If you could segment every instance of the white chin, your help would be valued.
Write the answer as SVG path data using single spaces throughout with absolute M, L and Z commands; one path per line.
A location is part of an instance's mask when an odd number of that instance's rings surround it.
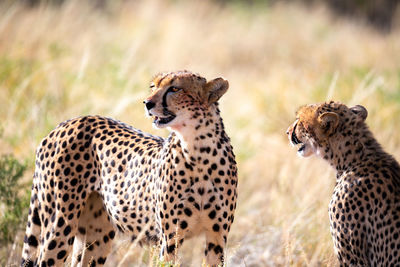
M 302 144 L 298 151 L 297 152 L 298 155 L 302 157 L 307 157 L 311 156 L 314 152 L 311 146 L 312 145 L 306 144 Z
M 155 117 L 152 123 L 154 128 L 159 129 L 165 128 L 171 126 L 171 124 L 173 124 L 176 118 L 176 116 L 172 115 L 173 116 L 166 117 L 162 117 L 162 118 L 155 116 Z
M 165 124 L 160 123 L 153 121 L 152 125 L 153 127 L 153 128 L 157 129 L 161 129 L 165 128 L 169 126 L 169 123 Z

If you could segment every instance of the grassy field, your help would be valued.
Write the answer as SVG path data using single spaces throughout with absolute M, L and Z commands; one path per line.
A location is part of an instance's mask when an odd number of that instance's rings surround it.
M 336 262 L 330 237 L 327 207 L 334 184 L 335 174 L 326 163 L 317 158 L 301 159 L 289 144 L 284 131 L 294 119 L 294 112 L 300 105 L 332 99 L 341 101 L 349 105 L 362 104 L 370 111 L 367 122 L 385 149 L 400 160 L 400 30 L 396 29 L 390 34 L 382 35 L 362 25 L 333 17 L 322 7 L 307 8 L 289 4 L 272 6 L 231 4 L 220 6 L 210 1 L 142 1 L 128 2 L 118 1 L 106 11 L 99 11 L 73 0 L 67 2 L 60 8 L 49 6 L 28 9 L 16 4 L 0 4 L 0 127 L 3 137 L 0 143 L 0 154 L 13 153 L 18 159 L 28 161 L 25 181 L 29 182 L 33 173 L 35 148 L 43 137 L 60 122 L 69 118 L 87 114 L 99 114 L 116 118 L 151 133 L 166 136 L 168 132 L 152 129 L 150 120 L 145 118 L 142 101 L 149 92 L 148 83 L 157 72 L 187 69 L 199 73 L 209 79 L 224 75 L 230 82 L 230 89 L 220 102 L 226 129 L 231 138 L 239 166 L 239 198 L 235 221 L 229 238 L 227 256 L 229 266 L 335 266 Z M 116 243 L 106 266 L 151 266 L 154 251 L 137 248 L 121 236 Z M 203 238 L 186 241 L 181 253 L 182 266 L 201 266 Z M 22 239 L 19 233 L 8 249 L 8 266 L 18 266 Z

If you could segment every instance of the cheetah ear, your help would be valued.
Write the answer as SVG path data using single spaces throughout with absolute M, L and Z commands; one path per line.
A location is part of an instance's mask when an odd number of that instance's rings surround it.
M 367 119 L 368 113 L 368 112 L 366 108 L 360 105 L 356 105 L 356 106 L 350 108 L 351 111 L 357 115 L 358 115 L 361 120 L 361 121 L 365 121 L 366 117 Z
M 325 134 L 329 135 L 335 131 L 339 123 L 339 117 L 336 113 L 332 112 L 326 112 L 320 115 L 319 114 L 318 121 L 319 123 L 321 128 Z
M 216 78 L 206 83 L 204 88 L 205 92 L 205 95 L 204 100 L 210 105 L 218 101 L 223 94 L 228 90 L 229 86 L 229 82 L 226 80 L 222 78 Z

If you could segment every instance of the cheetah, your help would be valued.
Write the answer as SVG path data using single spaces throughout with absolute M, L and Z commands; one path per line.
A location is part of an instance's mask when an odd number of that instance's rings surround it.
M 350 108 L 341 103 L 331 101 L 326 103 L 306 105 L 299 109 L 294 124 L 289 127 L 287 133 L 290 141 L 293 145 L 298 146 L 298 154 L 305 157 L 315 154 L 327 161 L 337 172 L 336 183 L 329 206 L 330 231 L 333 239 L 335 252 L 341 266 L 400 266 L 400 166 L 396 160 L 382 149 L 365 122 L 368 112 L 363 106 L 359 105 Z
M 151 95 L 144 101 L 146 113 L 153 118 L 153 125 L 157 128 L 166 128 L 171 132 L 167 138 L 150 135 L 114 119 L 98 116 L 85 116 L 63 122 L 42 140 L 37 150 L 30 206 L 22 257 L 22 266 L 62 266 L 72 249 L 71 266 L 95 266 L 104 264 L 111 249 L 112 240 L 117 232 L 124 234 L 143 245 L 160 245 L 160 258 L 167 262 L 177 262 L 177 250 L 187 238 L 202 234 L 206 236 L 205 256 L 208 267 L 224 264 L 224 252 L 229 231 L 233 222 L 237 196 L 237 170 L 235 158 L 229 138 L 225 132 L 217 101 L 228 90 L 229 82 L 220 77 L 209 81 L 204 78 L 187 70 L 158 74 L 150 84 Z

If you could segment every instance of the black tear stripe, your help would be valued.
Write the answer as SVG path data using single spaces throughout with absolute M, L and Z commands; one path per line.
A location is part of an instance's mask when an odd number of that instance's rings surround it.
M 172 88 L 174 87 L 171 87 L 167 89 L 162 98 L 162 103 L 163 111 L 164 115 L 168 115 L 172 114 L 172 112 L 168 110 L 167 99 L 167 97 L 168 93 L 172 92 Z
M 292 143 L 296 145 L 301 143 L 300 140 L 299 141 L 295 133 L 297 126 L 297 124 L 296 124 L 293 129 L 292 133 L 291 138 Z
M 162 106 L 165 110 L 169 110 L 167 108 L 167 96 L 170 91 L 170 89 L 167 89 L 162 98 Z

